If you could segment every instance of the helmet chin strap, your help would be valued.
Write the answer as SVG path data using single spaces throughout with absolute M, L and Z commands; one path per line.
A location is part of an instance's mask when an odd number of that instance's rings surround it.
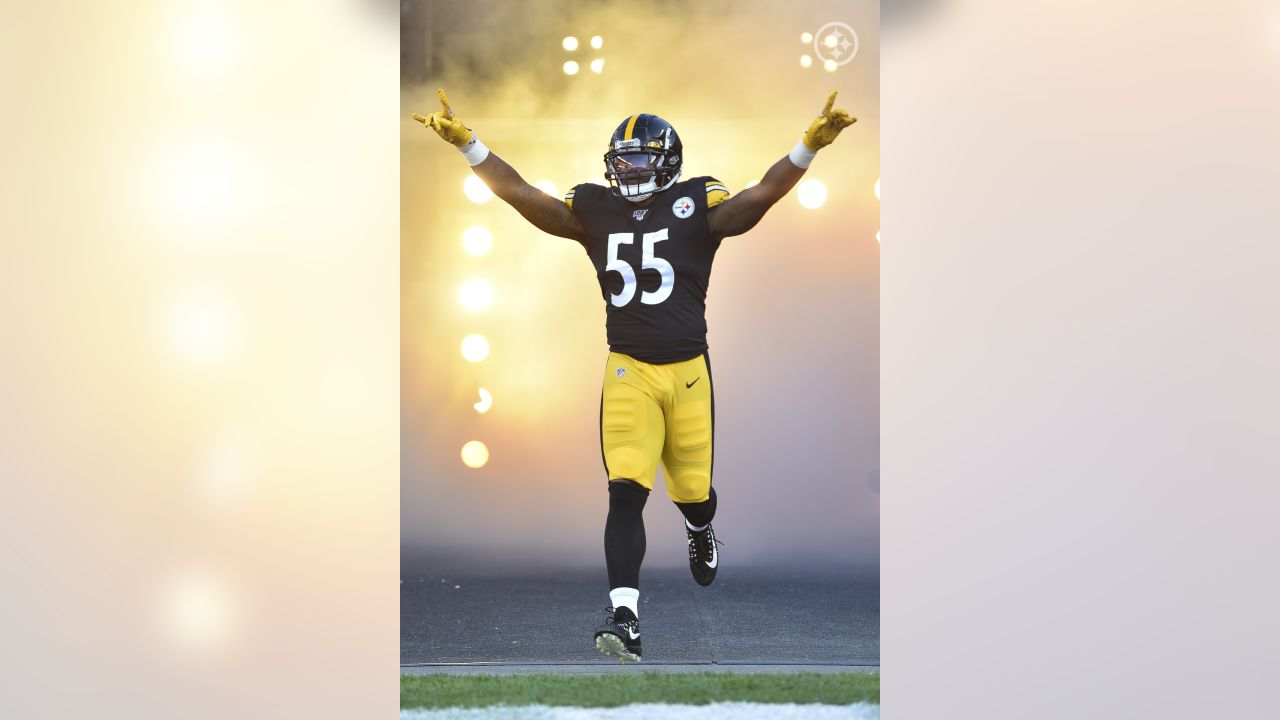
M 637 185 L 623 184 L 619 183 L 619 190 L 621 195 L 626 199 L 633 202 L 643 202 L 653 195 L 658 189 L 655 181 L 651 180 Z
M 680 173 L 677 173 L 667 184 L 660 188 L 656 188 L 656 182 L 652 180 L 637 186 L 629 186 L 619 183 L 619 192 L 625 199 L 637 203 L 646 201 L 657 192 L 663 191 L 669 188 L 679 180 Z M 639 190 L 648 186 L 654 187 L 646 192 L 639 192 L 629 195 L 621 189 L 625 187 L 635 187 Z

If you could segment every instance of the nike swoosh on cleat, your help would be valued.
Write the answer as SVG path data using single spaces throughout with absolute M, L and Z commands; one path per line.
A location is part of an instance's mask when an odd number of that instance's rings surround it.
M 634 640 L 639 638 L 639 633 L 631 630 L 627 628 L 627 632 L 630 640 Z
M 712 553 L 712 558 L 707 562 L 707 566 L 712 569 L 716 568 L 718 561 L 718 555 L 717 550 L 713 542 Z

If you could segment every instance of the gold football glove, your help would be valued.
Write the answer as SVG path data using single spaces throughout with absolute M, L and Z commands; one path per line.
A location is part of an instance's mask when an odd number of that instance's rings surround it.
M 468 144 L 473 136 L 472 131 L 464 125 L 462 121 L 452 113 L 446 93 L 443 89 L 438 89 L 437 94 L 443 109 L 426 116 L 413 112 L 412 118 L 433 129 L 443 139 L 460 148 Z
M 837 94 L 834 90 L 830 95 L 822 112 L 810 125 L 803 138 L 804 145 L 811 150 L 817 151 L 833 142 L 840 132 L 846 127 L 856 122 L 857 118 L 852 116 L 843 109 L 832 109 Z

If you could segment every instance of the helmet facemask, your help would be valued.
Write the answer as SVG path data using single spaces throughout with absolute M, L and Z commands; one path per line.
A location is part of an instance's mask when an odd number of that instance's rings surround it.
M 678 180 L 680 173 L 680 158 L 671 150 L 659 147 L 641 147 L 638 140 L 624 141 L 616 143 L 605 156 L 606 171 L 605 175 L 615 194 L 633 202 L 643 202 L 656 193 L 667 189 Z

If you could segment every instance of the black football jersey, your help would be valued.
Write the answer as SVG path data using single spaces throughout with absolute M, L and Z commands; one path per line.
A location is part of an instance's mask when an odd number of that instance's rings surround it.
M 682 181 L 657 194 L 643 207 L 612 194 L 610 188 L 585 182 L 568 192 L 565 199 L 587 233 L 584 248 L 596 271 L 606 308 L 606 327 L 610 349 L 649 363 L 661 364 L 689 360 L 707 351 L 705 303 L 712 263 L 721 239 L 713 237 L 708 227 L 707 209 L 728 197 L 728 192 L 720 182 L 705 176 Z

